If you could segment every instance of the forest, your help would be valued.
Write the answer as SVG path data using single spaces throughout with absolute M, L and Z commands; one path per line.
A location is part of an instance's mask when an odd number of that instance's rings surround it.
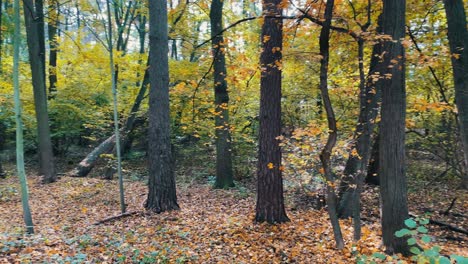
M 0 263 L 442 263 L 468 263 L 468 31 L 465 0 L 46 0 L 0 0 Z

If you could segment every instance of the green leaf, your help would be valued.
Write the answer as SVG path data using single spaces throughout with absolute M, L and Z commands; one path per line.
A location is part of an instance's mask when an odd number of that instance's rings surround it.
M 429 257 L 436 257 L 440 254 L 439 253 L 434 247 L 425 251 L 425 255 Z
M 439 260 L 439 264 L 451 264 L 451 261 L 446 257 L 442 256 Z
M 409 228 L 416 228 L 417 224 L 415 220 L 414 222 L 414 220 L 410 218 L 411 219 L 406 219 L 404 223 L 405 223 L 405 225 Z
M 376 252 L 372 254 L 372 257 L 379 259 L 384 260 L 386 259 L 386 255 L 382 253 L 378 252 Z
M 419 248 L 415 247 L 411 247 L 410 250 L 410 252 L 416 255 L 417 255 L 421 254 L 421 250 Z
M 421 240 L 425 243 L 430 243 L 432 239 L 431 238 L 429 235 L 423 235 L 421 238 Z
M 408 245 L 415 245 L 417 242 L 418 241 L 414 238 L 409 238 L 407 241 Z
M 420 225 L 425 225 L 429 224 L 429 219 L 420 219 L 419 221 Z
M 428 231 L 428 229 L 427 228 L 423 226 L 419 226 L 418 228 L 417 226 L 417 231 L 421 233 L 427 233 Z
M 451 255 L 450 258 L 456 260 L 456 263 L 461 264 L 468 264 L 468 258 L 462 256 L 456 255 Z
M 395 236 L 398 237 L 403 237 L 403 236 L 411 234 L 411 231 L 408 229 L 404 228 L 400 230 L 395 232 Z

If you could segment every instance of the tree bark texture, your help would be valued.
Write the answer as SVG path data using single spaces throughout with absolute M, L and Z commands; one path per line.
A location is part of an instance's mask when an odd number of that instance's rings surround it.
M 455 92 L 455 102 L 457 107 L 461 140 L 464 156 L 464 170 L 462 173 L 462 186 L 464 189 L 468 189 L 468 35 L 466 18 L 466 14 L 464 8 L 464 4 L 462 0 L 444 0 L 444 4 L 448 23 L 448 36 L 450 47 L 454 80 Z
M 47 100 L 43 58 L 44 55 L 40 44 L 44 37 L 39 35 L 40 20 L 36 20 L 38 14 L 35 13 L 33 1 L 29 0 L 23 0 L 24 13 L 30 64 L 32 75 L 32 79 L 37 125 L 38 136 L 40 173 L 44 175 L 43 182 L 46 183 L 55 182 L 57 179 L 55 169 L 51 139 L 47 106 Z
M 262 51 L 260 59 L 261 69 L 261 86 L 259 124 L 259 147 L 257 171 L 257 192 L 256 215 L 255 220 L 258 222 L 279 223 L 290 221 L 286 214 L 284 203 L 281 158 L 281 151 L 278 138 L 281 134 L 281 86 L 282 64 L 282 35 L 283 29 L 282 19 L 272 17 L 282 15 L 281 0 L 263 0 L 263 15 L 265 16 L 261 31 Z
M 382 52 L 381 43 L 376 43 L 373 48 L 371 58 L 368 75 L 365 81 L 361 75 L 360 92 L 360 110 L 354 136 L 354 141 L 349 152 L 349 156 L 343 174 L 343 178 L 340 184 L 340 199 L 338 209 L 338 214 L 340 218 L 347 218 L 352 216 L 353 211 L 358 210 L 359 202 L 352 203 L 354 197 L 359 199 L 360 194 L 360 190 L 367 172 L 367 166 L 370 158 L 371 146 L 371 138 L 379 108 L 378 104 L 381 96 L 381 89 L 379 85 L 380 76 L 377 68 L 379 60 L 379 56 Z M 359 41 L 360 67 L 362 67 L 364 49 L 362 40 Z M 381 28 L 376 29 L 380 32 Z
M 344 242 L 337 214 L 337 197 L 334 188 L 335 179 L 331 167 L 331 157 L 332 151 L 337 139 L 337 132 L 336 119 L 328 91 L 328 84 L 329 52 L 329 48 L 330 30 L 332 21 L 334 4 L 334 0 L 328 0 L 326 3 L 324 19 L 325 19 L 319 37 L 319 43 L 321 59 L 320 76 L 320 82 L 319 84 L 322 98 L 327 118 L 329 133 L 327 141 L 320 155 L 320 159 L 323 167 L 327 183 L 327 196 L 326 200 L 328 212 L 332 226 L 337 249 L 342 249 L 344 246 Z
M 168 42 L 167 6 L 167 2 L 163 0 L 149 1 L 149 27 L 150 67 L 149 116 L 149 128 L 148 132 L 149 146 L 149 190 L 145 208 L 158 213 L 175 209 L 179 209 L 177 202 L 175 178 L 171 152 L 169 90 Z
M 56 88 L 57 80 L 57 59 L 58 49 L 57 36 L 59 16 L 59 5 L 56 0 L 52 0 L 49 4 L 49 20 L 48 25 L 49 47 L 49 66 L 48 70 L 49 74 L 48 80 L 49 78 L 49 99 L 53 99 L 57 91 L 57 86 Z
M 380 168 L 379 173 L 381 180 L 381 186 L 380 190 L 382 213 L 381 217 L 383 242 L 388 254 L 396 253 L 409 254 L 409 247 L 405 238 L 397 238 L 394 233 L 404 227 L 404 220 L 408 218 L 407 193 L 405 169 L 405 120 L 406 102 L 405 79 L 405 59 L 404 48 L 401 42 L 405 35 L 406 0 L 383 0 L 382 31 L 388 38 L 383 44 L 381 67 L 382 71 L 382 98 L 380 132 Z
M 227 73 L 225 61 L 225 44 L 222 32 L 223 28 L 222 20 L 223 16 L 223 0 L 212 0 L 210 12 L 211 32 L 212 42 L 213 64 L 215 107 L 215 125 L 216 159 L 216 175 L 215 188 L 225 188 L 234 187 L 231 148 L 231 137 L 229 119 L 229 94 L 228 94 L 226 78 Z

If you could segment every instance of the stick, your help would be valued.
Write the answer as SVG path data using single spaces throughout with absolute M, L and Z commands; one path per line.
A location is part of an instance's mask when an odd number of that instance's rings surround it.
M 129 216 L 137 214 L 139 214 L 139 212 L 137 211 L 131 211 L 133 212 L 128 212 L 121 214 L 106 218 L 97 222 L 96 222 L 91 225 L 98 225 L 115 220 Z

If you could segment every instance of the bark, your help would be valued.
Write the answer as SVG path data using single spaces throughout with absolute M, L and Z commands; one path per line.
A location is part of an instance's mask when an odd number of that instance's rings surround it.
M 366 183 L 376 185 L 380 185 L 380 177 L 378 173 L 379 171 L 379 148 L 380 134 L 378 133 L 374 140 L 374 142 L 372 146 L 371 155 L 368 167 L 366 179 L 365 178 Z
M 383 43 L 383 59 L 380 63 L 382 76 L 382 97 L 380 131 L 380 168 L 379 173 L 381 180 L 380 192 L 382 207 L 382 213 L 381 217 L 383 242 L 388 254 L 401 253 L 405 255 L 410 254 L 406 238 L 396 238 L 395 232 L 405 227 L 404 220 L 408 218 L 407 193 L 405 169 L 405 118 L 406 102 L 405 79 L 405 59 L 404 48 L 401 42 L 405 35 L 405 26 L 406 0 L 383 0 L 382 27 L 383 33 L 391 39 Z
M 331 157 L 332 151 L 337 139 L 337 132 L 336 119 L 330 98 L 328 92 L 328 85 L 329 49 L 330 29 L 332 20 L 334 4 L 334 0 L 328 0 L 325 9 L 324 21 L 319 38 L 320 54 L 322 58 L 320 62 L 321 63 L 320 72 L 320 88 L 323 104 L 327 117 L 329 133 L 327 142 L 320 155 L 320 159 L 322 164 L 327 182 L 327 196 L 326 200 L 328 212 L 332 226 L 337 249 L 341 249 L 344 247 L 344 243 L 339 223 L 336 209 L 337 207 L 337 197 L 334 188 L 335 179 L 331 167 Z
M 6 174 L 3 169 L 2 162 L 0 159 L 0 178 L 4 178 L 2 179 L 6 178 Z
M 23 212 L 23 217 L 25 224 L 27 233 L 32 234 L 34 233 L 33 221 L 32 218 L 29 203 L 29 198 L 27 182 L 24 163 L 24 150 L 23 131 L 22 114 L 20 96 L 19 71 L 19 50 L 21 41 L 20 20 L 20 5 L 19 0 L 14 0 L 14 22 L 15 26 L 14 33 L 14 42 L 13 47 L 14 51 L 13 60 L 13 75 L 14 97 L 16 128 L 16 165 L 21 188 L 21 196 Z
M 260 62 L 262 68 L 261 79 L 261 85 L 259 123 L 259 148 L 257 174 L 257 194 L 256 213 L 255 220 L 258 222 L 279 223 L 290 221 L 286 214 L 284 203 L 281 158 L 281 151 L 278 138 L 281 134 L 281 110 L 282 40 L 282 35 L 283 29 L 282 19 L 272 17 L 282 15 L 281 0 L 263 0 L 264 20 L 261 33 L 262 47 Z
M 49 48 L 49 70 L 48 68 L 49 74 L 49 99 L 53 99 L 57 91 L 57 86 L 56 88 L 57 80 L 57 76 L 56 72 L 57 68 L 57 54 L 58 50 L 57 35 L 58 30 L 59 8 L 59 4 L 54 0 L 52 0 L 49 6 L 49 16 L 50 16 L 48 24 Z
M 452 64 L 455 90 L 455 101 L 458 112 L 460 134 L 464 156 L 464 170 L 462 173 L 462 186 L 464 189 L 468 189 L 468 35 L 466 18 L 466 14 L 464 8 L 464 4 L 462 0 L 444 0 L 444 4 L 447 18 L 448 30 L 448 38 L 450 46 Z
M 24 13 L 30 64 L 31 69 L 35 109 L 36 113 L 39 149 L 38 150 L 39 155 L 40 173 L 44 175 L 43 182 L 46 183 L 54 182 L 57 180 L 52 149 L 51 137 L 49 123 L 49 119 L 47 107 L 47 100 L 43 58 L 43 52 L 41 46 L 41 41 L 39 41 L 45 37 L 39 35 L 40 31 L 40 20 L 36 20 L 37 15 L 34 9 L 34 6 L 31 0 L 23 0 Z
M 87 176 L 92 169 L 93 169 L 101 155 L 109 153 L 112 149 L 115 143 L 115 135 L 111 136 L 104 141 L 84 158 L 74 169 L 67 173 L 70 177 L 83 177 Z
M 175 175 L 172 160 L 170 121 L 169 88 L 168 44 L 167 2 L 163 0 L 149 1 L 149 45 L 150 71 L 149 77 L 150 81 L 149 102 L 149 127 L 148 131 L 149 151 L 149 188 L 148 197 L 145 205 L 145 209 L 158 213 L 166 211 L 179 209 L 177 201 Z
M 367 79 L 363 76 L 363 41 L 359 39 L 359 62 L 361 75 L 360 90 L 360 110 L 357 124 L 355 129 L 354 142 L 350 149 L 349 156 L 343 174 L 343 179 L 340 184 L 340 200 L 338 208 L 338 213 L 340 218 L 346 218 L 351 217 L 354 211 L 359 211 L 360 190 L 367 172 L 367 165 L 370 159 L 371 145 L 371 138 L 378 112 L 378 102 L 380 101 L 381 91 L 378 78 L 379 71 L 377 68 L 381 52 L 381 43 L 376 43 L 373 48 Z M 376 30 L 381 31 L 380 27 Z
M 211 32 L 212 42 L 213 64 L 215 107 L 215 131 L 216 153 L 216 177 L 215 188 L 228 188 L 234 186 L 233 175 L 231 145 L 231 137 L 229 119 L 229 97 L 227 87 L 226 77 L 227 73 L 225 59 L 225 48 L 223 34 L 217 34 L 223 30 L 222 20 L 223 16 L 222 12 L 224 0 L 212 0 L 210 12 Z

